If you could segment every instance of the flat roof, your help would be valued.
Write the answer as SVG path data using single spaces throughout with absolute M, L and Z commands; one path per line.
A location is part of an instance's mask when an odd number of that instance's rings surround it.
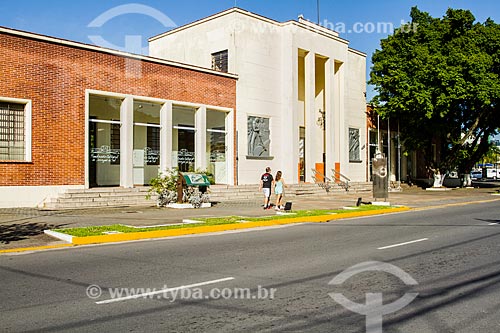
M 207 68 L 202 67 L 153 57 L 136 54 L 103 47 L 54 37 L 34 33 L 0 26 L 0 33 L 31 39 L 43 42 L 53 43 L 69 47 L 77 48 L 91 51 L 105 53 L 117 56 L 123 57 L 165 65 L 201 72 L 230 78 L 237 79 L 238 75 L 231 73 L 226 73 Z

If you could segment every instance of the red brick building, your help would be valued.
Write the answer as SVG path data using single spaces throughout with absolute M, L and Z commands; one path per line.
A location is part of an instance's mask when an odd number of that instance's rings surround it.
M 146 184 L 161 171 L 176 167 L 182 170 L 205 169 L 213 172 L 218 183 L 235 184 L 235 133 L 236 75 L 193 66 L 79 43 L 0 27 L 0 207 L 35 206 L 49 196 L 69 188 L 87 188 L 99 186 L 133 187 Z

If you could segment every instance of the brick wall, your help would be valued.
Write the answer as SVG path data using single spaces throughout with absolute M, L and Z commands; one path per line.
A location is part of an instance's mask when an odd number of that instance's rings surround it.
M 83 185 L 85 177 L 85 101 L 85 90 L 90 89 L 212 105 L 232 108 L 236 108 L 236 79 L 199 71 L 130 58 L 43 41 L 21 37 L 0 32 L 0 97 L 27 99 L 32 100 L 32 163 L 25 163 L 0 161 L 0 186 Z M 136 71 L 135 75 L 127 77 L 125 68 Z

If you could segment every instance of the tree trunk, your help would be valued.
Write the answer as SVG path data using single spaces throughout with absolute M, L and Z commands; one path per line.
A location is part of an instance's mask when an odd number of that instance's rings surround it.
M 441 174 L 438 170 L 437 172 L 434 172 L 434 179 L 433 188 L 439 188 L 443 186 L 443 183 L 446 175 L 445 174 Z
M 464 187 L 468 187 L 472 186 L 472 181 L 470 173 L 465 173 L 463 179 L 463 181 L 462 186 Z

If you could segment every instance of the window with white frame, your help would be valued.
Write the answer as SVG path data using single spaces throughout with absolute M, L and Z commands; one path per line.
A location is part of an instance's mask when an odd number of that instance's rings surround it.
M 352 162 L 360 162 L 360 136 L 359 129 L 355 128 L 349 128 L 349 161 Z
M 31 157 L 31 153 L 30 138 L 31 140 L 30 123 L 31 115 L 28 101 L 2 101 L 0 98 L 0 161 L 30 161 Z

